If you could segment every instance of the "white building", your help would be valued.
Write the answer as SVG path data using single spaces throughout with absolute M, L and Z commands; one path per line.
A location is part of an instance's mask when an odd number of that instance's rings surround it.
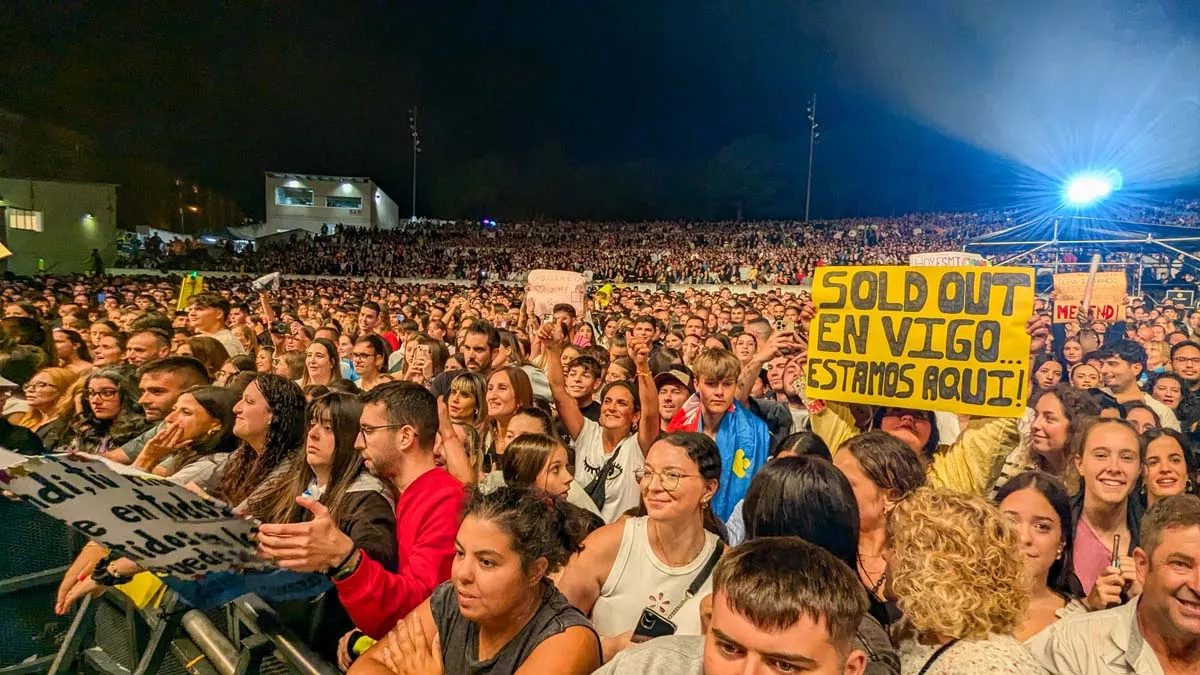
M 338 224 L 350 227 L 365 227 L 389 229 L 400 225 L 398 205 L 369 178 L 266 172 L 265 177 L 266 227 L 254 234 L 259 237 L 292 230 L 304 230 L 319 234 L 326 225 L 331 232 Z

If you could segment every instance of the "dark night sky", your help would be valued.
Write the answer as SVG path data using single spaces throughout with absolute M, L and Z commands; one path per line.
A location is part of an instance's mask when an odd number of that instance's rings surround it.
M 851 57 L 843 47 L 874 38 L 856 34 L 857 18 L 846 21 L 844 3 L 771 0 L 542 0 L 326 3 L 238 0 L 222 2 L 0 2 L 0 107 L 72 126 L 118 153 L 153 157 L 237 198 L 251 214 L 261 214 L 262 170 L 371 175 L 405 208 L 410 170 L 407 108 L 420 105 L 427 171 L 495 152 L 522 158 L 545 146 L 560 146 L 572 162 L 617 163 L 648 157 L 672 162 L 706 158 L 736 138 L 760 134 L 782 141 L 806 137 L 805 99 L 816 90 L 822 127 L 814 210 L 828 215 L 999 204 L 1015 177 L 1012 163 L 933 130 L 938 125 L 905 116 L 911 109 L 871 84 L 871 58 Z M 964 38 L 964 60 L 979 56 Z

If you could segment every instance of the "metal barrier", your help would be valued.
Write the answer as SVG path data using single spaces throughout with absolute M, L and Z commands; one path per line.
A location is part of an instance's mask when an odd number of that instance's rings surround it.
M 325 661 L 284 626 L 279 615 L 258 596 L 248 595 L 206 614 L 184 605 L 173 592 L 167 591 L 158 607 L 138 608 L 128 596 L 112 588 L 96 598 L 84 598 L 73 617 L 58 617 L 53 610 L 57 587 L 85 540 L 58 521 L 20 503 L 0 499 L 0 549 L 5 553 L 0 558 L 0 675 L 34 675 L 44 673 L 102 673 L 106 675 L 235 675 L 293 673 L 304 675 L 339 675 L 339 669 Z

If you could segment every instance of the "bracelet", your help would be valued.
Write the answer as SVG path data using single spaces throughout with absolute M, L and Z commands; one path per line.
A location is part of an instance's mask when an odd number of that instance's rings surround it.
M 327 573 L 330 578 L 334 581 L 342 581 L 351 576 L 357 570 L 359 563 L 348 564 L 357 559 L 360 563 L 362 558 L 356 555 L 361 551 L 357 548 L 353 548 L 349 555 Z
M 92 572 L 91 577 L 97 584 L 110 587 L 120 585 L 128 582 L 133 577 L 122 576 L 114 573 L 110 568 L 115 559 L 110 555 L 98 562 Z
M 635 372 L 638 377 L 644 376 L 652 376 L 652 372 L 649 370 L 639 370 Z

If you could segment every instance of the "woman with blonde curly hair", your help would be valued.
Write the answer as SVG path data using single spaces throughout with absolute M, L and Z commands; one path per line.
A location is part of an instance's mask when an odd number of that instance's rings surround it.
M 940 488 L 919 488 L 896 505 L 889 519 L 892 588 L 907 623 L 900 637 L 901 671 L 929 675 L 1037 675 L 1043 672 L 1033 655 L 1012 636 L 1024 616 L 1029 598 L 1015 530 L 996 508 L 980 497 Z

